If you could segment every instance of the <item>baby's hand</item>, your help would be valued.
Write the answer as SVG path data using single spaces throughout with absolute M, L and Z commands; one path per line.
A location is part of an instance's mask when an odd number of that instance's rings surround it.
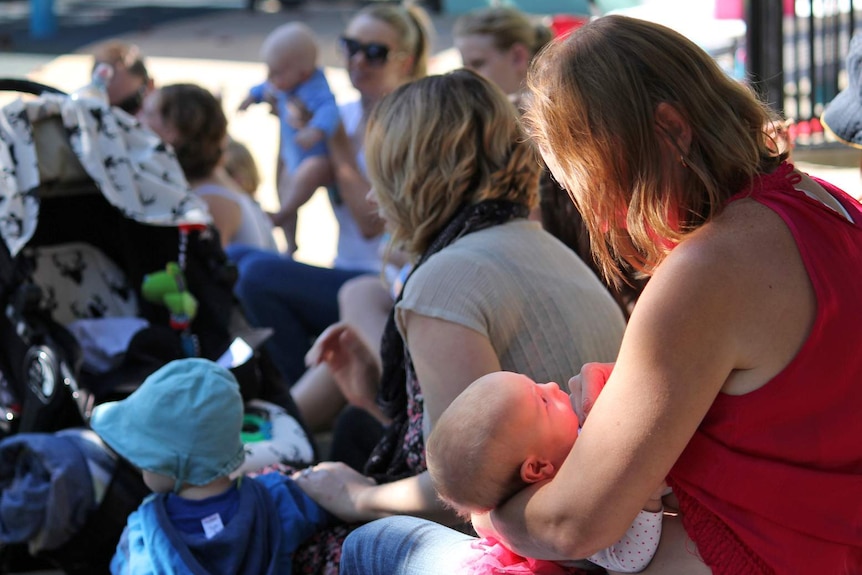
M 645 511 L 656 512 L 662 511 L 663 507 L 663 503 L 662 499 L 665 494 L 669 492 L 669 488 L 666 482 L 664 480 L 660 485 L 650 496 L 643 508 Z
M 305 128 L 310 120 L 312 115 L 299 98 L 292 97 L 288 101 L 286 105 L 287 116 L 286 121 L 290 126 L 297 130 L 301 130 Z
M 253 97 L 249 94 L 241 103 L 238 109 L 238 111 L 245 111 L 251 104 L 255 103 L 255 101 Z
M 296 144 L 306 150 L 313 146 L 324 139 L 325 135 L 321 129 L 312 127 L 305 127 L 296 134 L 295 139 Z
M 590 411 L 610 375 L 614 365 L 613 363 L 588 363 L 583 366 L 580 373 L 569 380 L 569 386 L 573 407 L 578 416 L 579 422 L 583 426 Z

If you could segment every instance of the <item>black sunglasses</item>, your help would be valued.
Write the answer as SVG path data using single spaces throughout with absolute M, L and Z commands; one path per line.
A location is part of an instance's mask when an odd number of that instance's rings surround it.
M 147 89 L 146 82 L 134 92 L 116 105 L 119 108 L 132 115 L 136 115 L 142 106 Z
M 376 66 L 381 66 L 385 64 L 388 58 L 391 49 L 383 43 L 372 43 L 364 44 L 355 39 L 341 36 L 340 41 L 341 46 L 349 58 L 354 57 L 357 53 L 361 52 L 368 64 Z

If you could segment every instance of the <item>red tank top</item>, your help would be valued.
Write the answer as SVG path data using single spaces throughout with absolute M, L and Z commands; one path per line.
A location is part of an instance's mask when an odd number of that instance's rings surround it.
M 720 393 L 668 478 L 679 500 L 683 523 L 706 563 L 719 575 L 796 574 L 862 575 L 862 208 L 854 199 L 826 182 L 817 181 L 844 206 L 855 223 L 794 188 L 791 167 L 785 164 L 772 174 L 759 177 L 750 189 L 732 198 L 750 197 L 776 212 L 791 230 L 816 294 L 818 313 L 806 342 L 786 368 L 762 388 L 739 397 Z

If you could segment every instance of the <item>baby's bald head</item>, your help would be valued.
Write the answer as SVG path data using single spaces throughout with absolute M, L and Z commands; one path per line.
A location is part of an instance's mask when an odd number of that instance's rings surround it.
M 302 22 L 291 22 L 278 27 L 267 36 L 261 48 L 261 55 L 263 59 L 270 67 L 282 65 L 288 62 L 310 72 L 316 65 L 317 57 L 317 43 L 312 30 Z

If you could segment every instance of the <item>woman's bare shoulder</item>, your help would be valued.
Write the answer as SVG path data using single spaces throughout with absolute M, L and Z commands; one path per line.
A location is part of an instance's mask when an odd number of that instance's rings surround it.
M 743 393 L 763 384 L 780 371 L 792 358 L 807 336 L 816 313 L 816 300 L 813 288 L 792 233 L 780 216 L 767 207 L 751 199 L 742 199 L 732 203 L 718 216 L 693 233 L 671 252 L 656 272 L 656 287 L 667 286 L 667 295 L 686 302 L 691 307 L 704 306 L 714 311 L 710 321 L 712 329 L 726 329 L 726 337 L 734 339 L 739 354 L 734 366 L 740 372 L 728 381 L 724 392 Z

